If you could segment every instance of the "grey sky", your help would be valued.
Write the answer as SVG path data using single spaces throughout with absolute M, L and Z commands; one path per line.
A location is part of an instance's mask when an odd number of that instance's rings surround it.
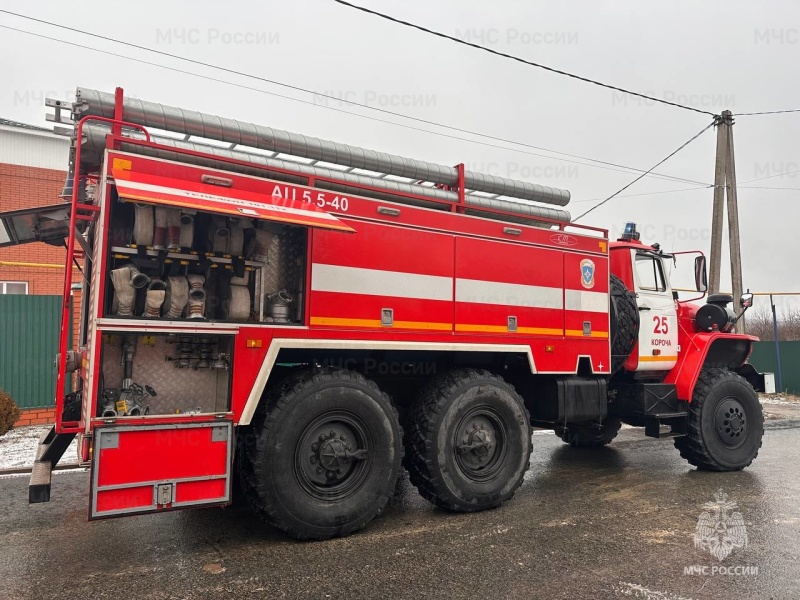
M 1 2 L 3 8 L 398 112 L 560 151 L 647 169 L 703 128 L 711 117 L 644 101 L 512 62 L 360 13 L 326 0 L 301 0 L 294 2 L 138 2 L 129 6 L 83 1 L 79 7 L 61 2 Z M 677 2 L 615 2 L 441 1 L 361 1 L 362 5 L 544 64 L 706 110 L 740 112 L 800 108 L 800 87 L 795 76 L 800 49 L 800 3 L 735 1 Z M 76 85 L 112 91 L 116 85 L 139 97 L 446 164 L 465 163 L 468 168 L 569 189 L 573 199 L 568 208 L 575 216 L 635 178 L 634 174 L 569 163 L 414 131 L 320 108 L 327 106 L 432 130 L 436 128 L 143 52 L 0 14 L 0 23 L 312 102 L 314 106 L 180 74 L 0 29 L 0 64 L 5 80 L 0 92 L 0 116 L 44 125 L 44 95 L 72 99 Z M 740 118 L 734 128 L 738 175 L 745 287 L 755 290 L 800 290 L 791 262 L 800 247 L 797 230 L 800 172 L 748 184 L 749 180 L 800 169 L 800 113 Z M 669 249 L 710 249 L 711 189 L 616 198 L 581 221 L 618 232 L 625 219 L 638 221 L 648 240 Z M 713 181 L 715 134 L 710 130 L 658 171 L 707 184 Z M 648 177 L 623 193 L 634 194 L 691 188 L 697 185 Z M 723 264 L 723 288 L 729 288 L 729 273 Z M 749 185 L 799 190 L 746 189 Z

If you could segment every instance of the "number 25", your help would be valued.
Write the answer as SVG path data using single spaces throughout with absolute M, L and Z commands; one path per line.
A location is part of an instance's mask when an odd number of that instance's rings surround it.
M 654 316 L 653 320 L 655 324 L 654 331 L 655 334 L 667 334 L 669 330 L 668 325 L 668 317 L 662 317 Z

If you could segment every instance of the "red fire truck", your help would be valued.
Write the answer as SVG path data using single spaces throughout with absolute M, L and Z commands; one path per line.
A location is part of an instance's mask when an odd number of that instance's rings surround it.
M 300 539 L 320 539 L 352 533 L 383 512 L 404 466 L 423 497 L 450 511 L 477 511 L 496 507 L 513 496 L 529 466 L 532 427 L 549 428 L 572 446 L 597 447 L 611 442 L 623 423 L 643 427 L 646 436 L 671 437 L 684 459 L 701 470 L 738 470 L 750 465 L 761 445 L 764 419 L 755 390 L 763 390 L 763 377 L 746 362 L 755 338 L 736 333 L 732 297 L 712 294 L 702 306 L 678 299 L 667 275 L 674 260 L 692 265 L 699 301 L 706 293 L 704 256 L 670 255 L 641 241 L 633 223 L 613 242 L 604 229 L 570 223 L 568 191 L 383 153 L 174 107 L 79 87 L 74 104 L 47 100 L 57 122 L 75 125 L 64 203 L 1 215 L 0 245 L 38 240 L 67 245 L 64 308 L 56 390 L 57 423 L 40 441 L 29 489 L 29 502 L 49 501 L 51 470 L 77 435 L 81 462 L 91 466 L 90 519 L 229 504 L 236 486 L 267 522 Z M 70 337 L 72 274 L 81 279 L 84 292 L 78 333 Z M 741 298 L 742 313 L 753 298 Z

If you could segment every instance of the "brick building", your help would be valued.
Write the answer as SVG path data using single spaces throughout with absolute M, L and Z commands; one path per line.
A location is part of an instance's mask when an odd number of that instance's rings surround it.
M 65 182 L 69 148 L 69 139 L 55 134 L 50 130 L 0 118 L 0 212 L 57 204 Z M 64 248 L 38 242 L 16 246 L 0 248 L 0 294 L 61 295 L 63 291 L 64 265 L 66 252 Z M 53 409 L 43 408 L 25 409 L 18 425 L 52 422 Z M 79 289 L 74 299 L 79 303 Z M 0 231 L 0 238 L 5 234 Z

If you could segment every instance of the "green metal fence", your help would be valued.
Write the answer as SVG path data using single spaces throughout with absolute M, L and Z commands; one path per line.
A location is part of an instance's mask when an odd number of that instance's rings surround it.
M 0 387 L 10 394 L 20 408 L 31 408 L 53 406 L 56 374 L 54 364 L 55 357 L 58 350 L 62 297 L 45 295 L 0 295 Z
M 782 382 L 784 389 L 775 391 L 787 391 L 794 394 L 800 394 L 800 341 L 779 342 L 780 350 Z M 775 343 L 771 341 L 755 342 L 750 362 L 759 372 L 771 372 L 776 374 L 776 389 L 778 384 L 776 353 Z

